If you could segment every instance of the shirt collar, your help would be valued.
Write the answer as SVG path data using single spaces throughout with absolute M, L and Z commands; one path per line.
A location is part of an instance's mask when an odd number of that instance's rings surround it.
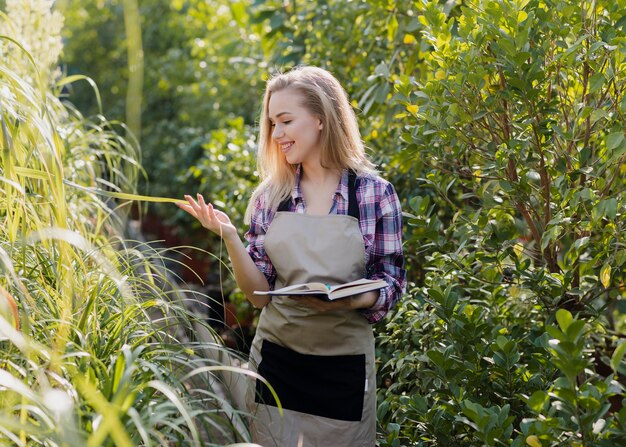
M 348 169 L 343 169 L 340 181 L 335 192 L 335 196 L 340 195 L 344 201 L 348 200 Z M 300 186 L 300 182 L 302 173 L 302 166 L 303 165 L 299 164 L 296 169 L 295 176 L 295 185 L 294 189 L 292 193 L 292 199 L 295 203 L 299 200 L 303 200 L 303 196 L 302 191 Z
M 340 182 L 335 193 L 335 195 L 340 194 L 343 199 L 343 200 L 347 202 L 348 198 L 348 177 L 349 173 L 347 169 L 343 169 Z
M 292 193 L 292 199 L 295 204 L 299 200 L 303 200 L 303 196 L 302 191 L 300 186 L 300 182 L 301 178 L 302 168 L 301 164 L 299 164 L 296 169 L 295 178 L 295 185 L 294 189 Z

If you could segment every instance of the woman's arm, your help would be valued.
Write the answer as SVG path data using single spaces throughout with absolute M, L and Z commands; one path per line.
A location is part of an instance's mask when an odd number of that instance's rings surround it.
M 259 270 L 247 251 L 234 226 L 226 214 L 213 208 L 212 204 L 205 202 L 203 196 L 198 193 L 196 202 L 191 196 L 186 195 L 187 204 L 176 204 L 182 209 L 197 219 L 201 225 L 221 237 L 225 244 L 228 252 L 237 284 L 251 303 L 257 308 L 261 308 L 268 304 L 270 300 L 268 296 L 253 295 L 254 290 L 265 291 L 269 290 L 269 284 L 264 274 Z
M 370 248 L 370 254 L 367 268 L 366 279 L 384 279 L 389 286 L 381 290 L 377 299 L 370 307 L 361 311 L 371 324 L 381 320 L 386 314 L 397 302 L 404 292 L 406 285 L 406 271 L 404 267 L 404 260 L 402 242 L 402 215 L 400 202 L 392 184 L 386 183 L 381 195 L 376 194 L 376 221 L 374 239 Z
M 249 301 L 257 308 L 261 308 L 268 304 L 270 300 L 269 296 L 252 295 L 254 291 L 269 291 L 269 285 L 267 280 L 263 273 L 259 270 L 246 250 L 244 245 L 236 232 L 234 237 L 224 237 L 223 239 L 227 248 L 237 283 Z

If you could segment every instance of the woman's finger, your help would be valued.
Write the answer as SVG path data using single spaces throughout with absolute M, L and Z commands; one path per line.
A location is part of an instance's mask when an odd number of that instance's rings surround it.
M 203 224 L 211 221 L 211 217 L 210 210 L 212 209 L 212 205 L 209 203 L 207 204 L 204 200 L 203 196 L 201 194 L 197 194 L 197 202 L 194 201 L 196 211 L 198 215 L 198 219 L 202 221 Z
M 177 206 L 187 212 L 198 220 L 202 226 L 213 231 L 220 229 L 220 232 L 222 223 L 228 223 L 228 219 L 225 214 L 215 209 L 211 203 L 205 202 L 204 197 L 199 193 L 198 193 L 195 200 L 191 195 L 183 195 L 189 204 L 178 203 Z
M 211 219 L 215 221 L 219 222 L 219 219 L 217 218 L 216 211 L 210 202 L 207 206 L 208 210 L 208 214 Z
M 195 208 L 194 208 L 197 214 L 197 218 L 205 228 L 212 229 L 216 227 L 216 220 L 213 212 L 212 214 L 213 208 L 211 203 L 206 203 L 203 196 L 198 193 L 197 196 L 197 202 L 192 200 L 194 202 Z M 219 221 L 217 221 L 217 225 L 219 225 Z
M 190 196 L 189 195 L 185 195 L 184 198 L 188 201 L 189 205 L 193 210 L 197 212 L 199 211 L 199 207 L 195 200 Z
M 197 199 L 198 205 L 202 208 L 207 206 L 203 197 L 199 192 L 197 195 Z
M 177 206 L 185 211 L 198 220 L 204 226 L 202 215 L 202 211 L 200 207 L 190 195 L 184 195 L 184 198 L 187 200 L 188 204 L 181 203 L 177 203 Z
M 195 210 L 190 206 L 192 205 L 181 203 L 176 203 L 176 205 L 184 211 L 188 213 L 194 217 L 197 217 L 196 214 Z

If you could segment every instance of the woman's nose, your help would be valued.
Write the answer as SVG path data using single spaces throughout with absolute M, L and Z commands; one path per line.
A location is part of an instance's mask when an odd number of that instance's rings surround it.
M 276 138 L 280 137 L 283 133 L 283 131 L 282 126 L 279 125 L 275 125 L 272 131 L 272 138 L 276 139 Z

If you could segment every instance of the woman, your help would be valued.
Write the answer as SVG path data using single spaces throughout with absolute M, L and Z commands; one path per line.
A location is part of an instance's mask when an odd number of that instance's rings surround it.
M 249 244 L 245 247 L 229 218 L 198 195 L 195 201 L 190 195 L 180 207 L 198 219 L 204 227 L 222 236 L 229 253 L 237 284 L 254 306 L 262 309 L 251 351 L 251 364 L 271 385 L 279 397 L 282 415 L 269 389 L 259 380 L 249 394 L 250 409 L 256 416 L 253 425 L 254 441 L 265 446 L 374 446 L 376 426 L 376 392 L 374 340 L 371 324 L 379 321 L 401 296 L 405 286 L 401 237 L 401 208 L 393 186 L 376 175 L 373 164 L 366 157 L 354 114 L 345 91 L 328 71 L 313 67 L 300 67 L 268 80 L 261 117 L 258 161 L 262 182 L 252 195 L 246 215 L 251 226 L 245 236 Z M 362 278 L 383 279 L 388 283 L 386 288 L 330 302 L 311 297 L 273 297 L 254 295 L 253 291 L 266 291 L 293 284 L 314 281 L 338 284 Z

